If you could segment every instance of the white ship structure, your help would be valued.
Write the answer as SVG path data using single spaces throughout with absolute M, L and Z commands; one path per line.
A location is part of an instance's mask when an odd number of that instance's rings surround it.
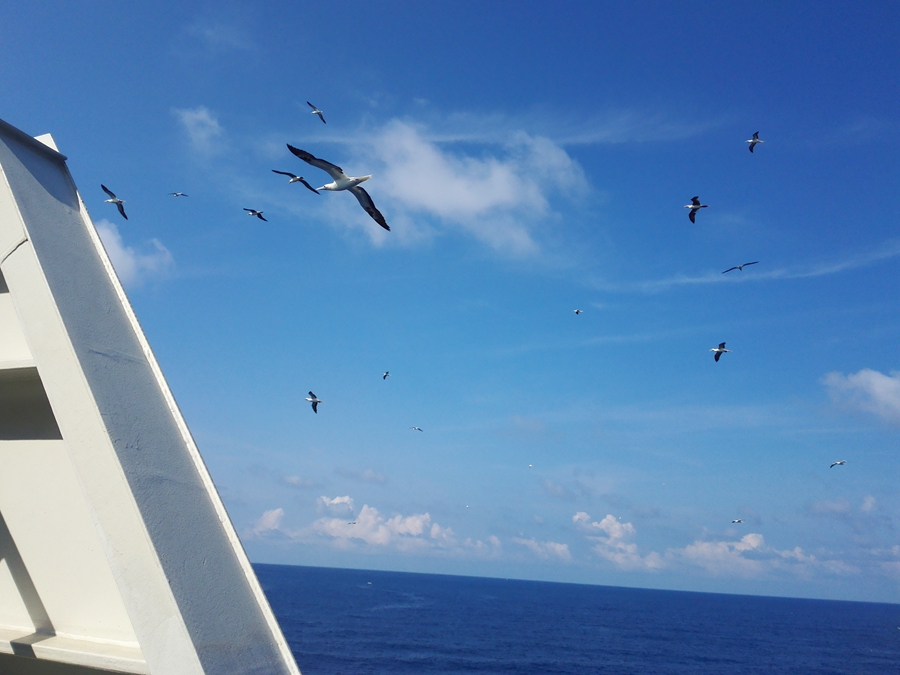
M 91 675 L 113 673 L 156 675 L 299 675 L 299 671 L 213 483 L 67 169 L 66 161 L 49 135 L 34 138 L 0 120 L 0 674 L 5 675 Z

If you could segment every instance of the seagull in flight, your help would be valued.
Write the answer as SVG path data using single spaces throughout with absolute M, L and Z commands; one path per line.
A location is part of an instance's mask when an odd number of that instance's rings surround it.
M 714 358 L 716 362 L 718 362 L 722 354 L 732 350 L 725 349 L 725 342 L 721 342 L 717 348 L 710 349 L 710 351 L 716 353 Z
M 422 432 L 424 430 L 419 427 L 415 426 L 414 426 L 410 429 Z
M 364 210 L 383 228 L 389 232 L 390 228 L 385 219 L 375 206 L 373 201 L 368 194 L 359 184 L 369 179 L 371 175 L 359 177 L 348 177 L 341 168 L 322 159 L 317 158 L 310 153 L 287 144 L 288 148 L 294 155 L 313 166 L 324 170 L 333 178 L 333 182 L 322 186 L 318 190 L 340 191 L 347 190 L 353 193 Z
M 383 380 L 386 380 L 389 375 L 390 375 L 389 371 L 385 371 L 383 374 Z
M 116 205 L 118 210 L 123 217 L 127 220 L 129 219 L 126 214 L 123 206 L 124 200 L 119 199 L 112 191 L 108 189 L 105 185 L 101 184 L 102 190 L 111 198 L 103 201 L 106 203 L 111 203 Z
M 175 197 L 188 197 L 189 195 L 185 193 L 181 192 L 176 192 L 172 193 L 168 193 L 172 196 Z
M 760 135 L 758 131 L 753 134 L 752 138 L 744 142 L 751 144 L 749 146 L 749 151 L 753 154 L 755 145 L 759 143 L 763 143 L 765 141 L 760 140 L 758 136 Z
M 689 218 L 692 223 L 695 223 L 695 219 L 697 211 L 701 208 L 707 208 L 709 205 L 704 205 L 700 203 L 699 196 L 693 196 L 692 199 L 692 203 L 683 207 L 690 209 Z
M 583 310 L 579 309 L 574 309 L 576 310 L 573 310 L 576 315 L 583 313 Z
M 314 114 L 319 116 L 323 123 L 326 123 L 325 118 L 324 120 L 323 112 L 316 107 L 316 106 L 311 103 L 307 101 L 307 103 L 312 109 L 311 114 Z
M 249 216 L 255 216 L 264 221 L 269 222 L 263 216 L 263 211 L 259 211 L 252 209 L 244 208 L 243 210 L 247 211 Z
M 758 264 L 759 261 L 752 261 L 754 262 L 749 262 L 736 266 L 734 266 L 722 272 L 724 274 L 734 270 L 738 270 L 742 271 L 744 267 L 749 265 Z
M 733 525 L 734 524 L 739 523 L 743 523 L 743 520 L 741 519 L 736 519 L 732 520 Z
M 829 468 L 834 468 L 832 467 L 846 464 L 846 460 L 842 460 L 838 461 L 835 461 L 835 462 L 831 464 Z
M 314 413 L 317 413 L 317 408 L 318 404 L 322 402 L 322 400 L 318 399 L 315 394 L 311 391 L 309 391 L 309 396 L 304 399 L 310 402 Z
M 310 190 L 318 194 L 320 193 L 314 188 L 301 176 L 297 176 L 291 173 L 276 170 L 272 170 L 274 173 L 284 175 L 290 177 L 289 184 L 300 182 Z
M 357 523 L 357 521 L 351 521 L 347 523 L 349 524 L 347 525 L 356 525 Z

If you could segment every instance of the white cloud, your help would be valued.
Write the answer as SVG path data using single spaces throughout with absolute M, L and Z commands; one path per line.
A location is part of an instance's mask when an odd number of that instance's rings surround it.
M 204 106 L 188 109 L 172 109 L 172 114 L 179 120 L 187 134 L 192 150 L 203 155 L 215 154 L 220 148 L 220 143 L 224 134 L 224 130 L 214 113 Z
M 567 544 L 559 543 L 550 541 L 540 542 L 532 538 L 528 539 L 515 537 L 512 541 L 527 548 L 540 558 L 545 559 L 557 558 L 566 561 L 570 561 L 572 557 Z
M 519 133 L 510 135 L 497 153 L 484 153 L 476 156 L 443 146 L 430 138 L 426 129 L 407 122 L 394 120 L 362 139 L 360 148 L 369 155 L 364 163 L 358 160 L 354 164 L 364 165 L 375 175 L 370 192 L 392 227 L 391 237 L 410 243 L 448 232 L 465 233 L 508 255 L 523 256 L 536 253 L 540 248 L 535 233 L 553 222 L 551 199 L 555 197 L 574 197 L 587 192 L 587 184 L 580 166 L 557 144 L 546 138 Z M 376 244 L 385 241 L 385 233 L 368 221 L 368 216 L 350 199 L 332 218 L 348 223 L 347 208 L 353 208 L 353 226 L 363 225 Z
M 867 495 L 864 499 L 863 503 L 860 509 L 863 512 L 868 513 L 872 511 L 877 507 L 877 503 L 876 498 L 872 495 Z
M 333 498 L 329 498 L 325 496 L 320 496 L 318 502 L 320 506 L 328 510 L 353 512 L 353 499 L 349 496 L 341 496 Z
M 587 539 L 596 542 L 593 550 L 597 555 L 608 560 L 621 569 L 630 570 L 638 569 L 653 570 L 660 569 L 667 565 L 658 553 L 652 552 L 643 557 L 639 554 L 637 544 L 628 541 L 637 534 L 632 522 L 622 523 L 611 514 L 607 514 L 601 521 L 589 523 L 590 517 L 586 512 L 578 512 L 573 517 L 573 521 L 582 531 L 587 533 Z
M 893 424 L 900 424 L 900 371 L 893 371 L 888 375 L 869 369 L 863 369 L 854 374 L 846 375 L 836 372 L 828 373 L 821 381 L 828 389 L 832 399 L 843 405 L 872 413 Z
M 125 245 L 116 225 L 108 220 L 102 219 L 96 223 L 96 228 L 106 251 L 121 282 L 125 286 L 135 285 L 150 277 L 163 277 L 171 271 L 174 266 L 174 259 L 166 247 L 157 239 L 152 239 L 147 242 L 147 252 L 142 253 L 129 246 Z
M 281 522 L 285 513 L 282 508 L 277 508 L 265 512 L 255 523 L 251 531 L 255 535 L 260 535 L 266 532 L 279 530 L 281 526 Z
M 355 524 L 348 523 L 346 519 L 332 518 L 321 518 L 313 523 L 311 527 L 313 532 L 347 542 L 358 540 L 374 546 L 393 546 L 403 549 L 427 547 L 431 545 L 431 516 L 427 513 L 407 516 L 397 515 L 387 519 L 374 507 L 364 505 L 355 519 Z M 433 539 L 440 540 L 440 528 Z

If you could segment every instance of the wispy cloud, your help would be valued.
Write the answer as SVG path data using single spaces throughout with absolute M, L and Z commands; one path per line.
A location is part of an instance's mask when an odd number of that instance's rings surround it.
M 187 136 L 191 149 L 202 156 L 207 156 L 215 154 L 222 149 L 222 142 L 224 138 L 224 130 L 214 112 L 204 106 L 198 106 L 194 108 L 182 109 L 171 109 L 172 113 L 181 124 Z
M 211 55 L 217 55 L 229 51 L 249 51 L 255 45 L 248 35 L 238 27 L 221 23 L 206 23 L 200 22 L 187 27 L 185 31 L 187 35 L 197 40 L 200 45 Z
M 168 249 L 157 239 L 150 239 L 144 246 L 145 252 L 141 252 L 125 244 L 115 224 L 107 220 L 103 219 L 96 223 L 96 228 L 121 283 L 125 286 L 135 286 L 148 279 L 165 277 L 174 269 L 174 259 Z
M 566 561 L 571 561 L 572 557 L 567 544 L 550 541 L 538 541 L 533 538 L 528 539 L 516 537 L 512 539 L 513 542 L 525 547 L 538 557 L 542 559 L 556 559 Z
M 334 471 L 340 476 L 363 482 L 369 483 L 382 484 L 388 482 L 385 475 L 370 468 L 360 470 L 339 468 Z
M 833 400 L 844 407 L 860 410 L 874 414 L 890 424 L 900 424 L 900 371 L 893 371 L 888 375 L 869 369 L 863 369 L 856 373 L 847 375 L 836 372 L 828 373 L 822 380 Z
M 756 283 L 764 281 L 799 279 L 825 276 L 870 266 L 882 261 L 900 256 L 900 239 L 892 239 L 884 242 L 875 249 L 859 253 L 837 260 L 780 268 L 774 270 L 754 269 L 752 273 L 746 272 L 737 272 L 724 274 L 720 271 L 713 271 L 699 276 L 681 275 L 655 280 L 622 282 L 596 281 L 592 284 L 598 289 L 610 292 L 653 293 L 663 292 L 676 287 L 711 284 L 725 284 Z
M 281 522 L 285 513 L 282 507 L 263 512 L 261 517 L 256 521 L 251 529 L 251 533 L 258 536 L 265 533 L 278 530 L 281 526 Z

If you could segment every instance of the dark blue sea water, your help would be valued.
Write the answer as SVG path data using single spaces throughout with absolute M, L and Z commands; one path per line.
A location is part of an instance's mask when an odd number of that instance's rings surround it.
M 693 593 L 467 577 L 255 564 L 260 581 L 304 675 L 473 674 L 583 675 L 590 673 L 647 675 L 666 674 L 892 674 L 900 674 L 900 605 Z

